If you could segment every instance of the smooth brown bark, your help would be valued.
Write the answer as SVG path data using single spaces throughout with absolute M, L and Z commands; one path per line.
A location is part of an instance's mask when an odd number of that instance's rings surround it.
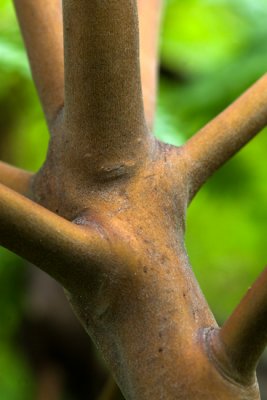
M 9 165 L 9 164 L 2 162 L 0 162 L 0 183 L 12 189 L 21 194 L 25 195 L 29 194 L 30 190 L 31 182 L 33 178 L 33 174 L 29 172 L 20 169 Z
M 239 305 L 223 326 L 219 334 L 222 343 L 225 349 L 227 356 L 231 358 L 231 362 L 237 373 L 244 382 L 251 377 L 251 372 L 255 370 L 259 359 L 267 344 L 267 332 L 266 328 L 267 312 L 267 269 L 265 269 L 253 285 L 249 288 L 247 293 Z
M 91 230 L 88 225 L 86 230 L 83 229 L 56 215 L 14 191 L 0 184 L 0 207 L 1 223 L 0 227 L 1 243 L 3 245 L 34 264 L 39 266 L 68 288 L 69 284 L 75 283 L 76 273 L 81 273 L 85 266 L 92 265 L 92 270 L 88 272 L 96 279 L 95 268 L 98 262 L 94 258 L 94 253 L 96 249 L 96 259 L 101 254 L 107 253 L 104 258 L 109 258 L 109 245 L 104 237 L 97 230 L 97 226 L 93 225 Z
M 191 176 L 190 195 L 190 200 L 202 185 L 212 174 L 238 151 L 261 130 L 267 125 L 267 74 L 266 74 L 250 88 L 238 99 L 218 116 L 203 128 L 186 143 L 184 151 L 188 160 L 188 172 Z
M 62 283 L 75 312 L 107 362 L 126 399 L 233 400 L 260 399 L 254 369 L 263 346 L 267 329 L 262 322 L 266 306 L 263 283 L 259 288 L 261 292 L 254 308 L 247 308 L 245 299 L 240 305 L 242 312 L 236 312 L 220 331 L 191 270 L 184 244 L 185 216 L 188 203 L 208 177 L 267 124 L 266 76 L 257 83 L 237 101 L 190 140 L 180 149 L 160 143 L 150 135 L 144 117 L 139 62 L 137 4 L 134 0 L 73 1 L 63 0 L 65 48 L 65 106 L 51 128 L 52 138 L 46 162 L 42 168 L 32 179 L 30 196 L 33 202 L 0 184 L 0 243 L 42 268 Z M 42 76 L 42 70 L 32 64 L 41 99 L 43 84 L 52 97 L 53 89 Z M 153 75 L 147 84 L 154 100 L 156 62 L 151 60 L 156 53 L 156 40 L 149 51 Z M 153 106 L 146 96 L 146 112 L 148 124 L 152 126 Z M 146 61 L 143 52 L 142 63 L 142 86 L 146 87 Z M 245 361 L 243 352 L 247 344 L 249 351 L 245 370 L 239 367 Z M 253 312 L 257 327 L 261 329 L 260 339 L 254 336 Z M 148 6 L 139 1 L 139 12 L 148 15 Z M 19 12 L 22 27 L 27 19 L 27 11 Z M 28 44 L 30 57 L 35 58 L 35 44 Z M 244 329 L 243 335 L 237 326 L 241 318 Z M 35 7 L 41 17 L 41 3 Z
M 14 0 L 14 2 L 27 49 L 33 76 L 39 95 L 48 123 L 51 123 L 56 117 L 64 102 L 64 76 L 63 43 L 62 20 L 61 4 L 61 0 Z
M 65 153 L 72 158 L 72 166 L 76 161 L 79 166 L 81 158 L 87 157 L 91 169 L 96 175 L 109 174 L 110 169 L 113 173 L 123 175 L 139 167 L 150 150 L 150 140 L 144 116 L 139 61 L 138 28 L 137 4 L 135 0 L 125 0 L 93 1 L 82 0 L 78 1 L 63 0 L 64 30 L 65 78 L 65 104 L 64 111 Z M 73 141 L 77 144 L 74 150 Z M 124 40 L 127 36 L 127 46 Z
M 149 129 L 153 129 L 156 100 L 157 79 L 158 69 L 158 53 L 160 20 L 163 0 L 149 0 L 151 1 L 137 0 L 139 19 L 140 43 L 140 54 L 141 76 L 144 107 L 147 124 Z

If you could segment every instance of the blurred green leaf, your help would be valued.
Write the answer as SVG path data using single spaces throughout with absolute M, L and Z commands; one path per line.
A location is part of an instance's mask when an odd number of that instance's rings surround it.
M 25 53 L 23 50 L 12 44 L 7 41 L 0 38 L 0 67 L 2 71 L 7 71 L 9 72 L 16 71 L 25 76 L 29 78 L 30 74 L 28 64 Z

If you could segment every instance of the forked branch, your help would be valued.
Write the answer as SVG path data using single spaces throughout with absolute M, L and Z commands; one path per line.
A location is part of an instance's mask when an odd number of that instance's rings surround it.
M 187 142 L 184 147 L 184 154 L 187 160 L 188 171 L 190 178 L 190 201 L 196 193 L 207 179 L 222 165 L 227 161 L 251 139 L 262 129 L 267 125 L 267 74 L 266 74 L 251 87 L 238 99 L 224 111 L 202 129 Z
M 81 280 L 85 273 L 96 277 L 95 268 L 98 264 L 94 257 L 97 253 L 97 259 L 107 260 L 109 247 L 105 240 L 97 231 L 89 227 L 85 230 L 78 226 L 69 222 L 1 184 L 0 185 L 0 244 L 32 263 L 37 265 L 61 283 L 64 287 L 68 288 L 73 284 L 75 279 Z
M 258 280 L 236 311 L 219 331 L 212 315 L 190 269 L 183 241 L 184 233 L 182 226 L 186 205 L 188 176 L 191 199 L 208 177 L 265 126 L 267 121 L 267 76 L 261 79 L 232 105 L 191 139 L 179 153 L 180 180 L 179 197 L 174 192 L 172 184 L 163 173 L 173 167 L 174 161 L 168 162 L 167 155 L 176 153 L 175 149 L 163 145 L 156 148 L 159 158 L 148 164 L 148 154 L 154 148 L 144 118 L 139 61 L 137 0 L 63 0 L 65 63 L 65 103 L 62 117 L 55 126 L 47 160 L 34 187 L 34 196 L 50 207 L 42 191 L 59 203 L 65 201 L 60 212 L 63 216 L 77 215 L 75 222 L 85 225 L 80 227 L 71 223 L 0 184 L 0 243 L 40 267 L 60 282 L 70 293 L 72 304 L 84 325 L 101 350 L 127 398 L 137 399 L 215 398 L 219 392 L 221 399 L 243 399 L 244 388 L 224 380 L 198 342 L 200 329 L 219 332 L 219 342 L 225 349 L 233 369 L 244 379 L 250 378 L 258 358 L 266 343 L 266 294 L 267 272 Z M 63 103 L 63 72 L 60 13 L 59 3 L 28 0 L 16 0 L 17 8 L 29 53 L 37 87 L 49 120 L 54 118 L 57 107 Z M 117 185 L 102 185 L 101 176 L 95 174 L 92 181 L 92 169 L 109 173 L 115 180 L 123 169 L 135 167 L 138 163 L 147 166 L 147 175 L 140 173 L 138 179 L 116 180 Z M 257 391 L 253 386 L 253 395 L 248 398 L 257 399 Z M 85 180 L 77 179 L 82 172 Z M 13 184 L 3 180 L 7 185 L 16 188 Z

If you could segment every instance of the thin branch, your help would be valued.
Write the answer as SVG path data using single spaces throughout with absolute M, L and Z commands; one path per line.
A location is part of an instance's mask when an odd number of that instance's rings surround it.
M 87 278 L 93 282 L 95 278 L 95 268 L 99 265 L 98 259 L 105 260 L 111 256 L 106 252 L 109 248 L 104 238 L 98 233 L 96 228 L 91 228 L 88 226 L 84 229 L 58 216 L 28 199 L 0 184 L 0 244 L 39 267 L 56 279 L 68 289 L 76 283 L 81 289 L 81 282 L 88 282 Z
M 185 144 L 183 153 L 186 159 L 186 163 L 190 179 L 190 200 L 209 177 L 223 164 L 228 160 L 262 129 L 267 125 L 267 74 L 266 74 L 258 81 L 230 106 L 195 135 Z
M 33 175 L 32 173 L 28 172 L 12 166 L 3 162 L 0 162 L 0 183 L 10 188 L 17 192 L 26 196 L 29 194 L 30 190 L 30 186 Z
M 224 324 L 219 333 L 219 337 L 223 345 L 231 365 L 245 381 L 254 376 L 256 365 L 267 344 L 267 267 L 249 290 L 238 306 L 229 318 Z
M 64 72 L 63 49 L 63 33 L 61 4 L 61 0 L 14 0 L 16 10 L 27 49 L 33 76 L 48 122 L 53 120 L 62 106 L 64 101 Z
M 149 128 L 152 129 L 154 124 L 154 119 L 156 99 L 156 95 L 158 72 L 158 59 L 159 31 L 162 6 L 162 0 L 152 0 L 146 1 L 142 0 L 138 0 L 139 27 L 140 31 L 140 54 L 141 74 L 143 98 L 146 120 Z
M 65 111 L 66 135 L 71 135 L 71 141 L 76 143 L 71 149 L 71 158 L 81 159 L 83 155 L 88 154 L 93 155 L 92 167 L 99 168 L 112 163 L 118 165 L 126 161 L 141 159 L 148 148 L 148 135 L 144 117 L 139 60 L 138 21 L 136 0 L 111 0 L 107 1 L 89 0 L 63 0 L 64 40 L 65 64 Z

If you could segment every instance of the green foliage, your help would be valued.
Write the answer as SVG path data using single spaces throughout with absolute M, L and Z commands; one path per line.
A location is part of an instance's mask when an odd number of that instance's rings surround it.
M 15 255 L 1 248 L 0 255 L 0 314 L 1 318 L 0 331 L 0 398 L 4 400 L 29 400 L 29 392 L 32 392 L 33 388 L 32 376 L 23 358 L 19 356 L 20 352 L 15 343 L 14 337 L 19 328 L 23 308 L 22 306 L 23 295 L 22 291 L 23 285 L 23 274 L 22 261 L 18 259 Z
M 0 119 L 1 139 L 9 149 L 6 151 L 0 150 L 1 158 L 10 161 L 17 165 L 30 170 L 37 170 L 45 156 L 48 139 L 47 129 L 32 81 L 28 63 L 23 44 L 11 2 L 6 0 L 0 0 L 0 12 L 1 14 L 0 27 Z

